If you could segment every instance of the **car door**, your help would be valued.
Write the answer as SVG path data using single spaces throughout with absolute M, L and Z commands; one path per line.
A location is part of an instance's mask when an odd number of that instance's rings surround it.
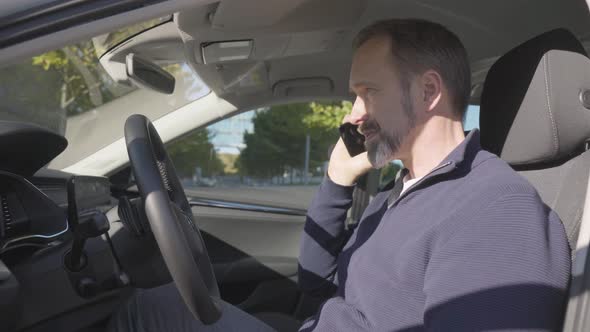
M 317 300 L 302 298 L 297 289 L 296 281 L 300 238 L 305 221 L 306 210 L 326 171 L 330 148 L 338 138 L 337 128 L 343 115 L 350 110 L 350 102 L 329 103 L 300 103 L 260 108 L 238 113 L 230 117 L 194 131 L 168 144 L 167 149 L 192 205 L 195 218 L 201 228 L 212 261 L 223 298 L 249 312 L 271 311 L 288 313 L 303 318 L 312 313 Z

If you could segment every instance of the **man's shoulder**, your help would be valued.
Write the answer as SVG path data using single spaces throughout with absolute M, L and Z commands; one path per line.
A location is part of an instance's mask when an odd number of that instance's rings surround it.
M 491 153 L 485 152 L 477 164 L 473 164 L 470 172 L 465 175 L 461 184 L 462 199 L 455 203 L 457 207 L 452 215 L 441 220 L 437 229 L 444 234 L 440 238 L 448 238 L 457 233 L 473 232 L 472 236 L 488 236 L 486 232 L 479 232 L 487 227 L 499 232 L 512 232 L 516 226 L 520 231 L 535 232 L 546 228 L 548 222 L 552 223 L 559 220 L 551 211 L 543 201 L 534 186 L 526 179 L 511 168 L 507 163 Z M 561 241 L 566 235 L 561 230 L 551 235 L 559 237 Z
M 472 194 L 485 196 L 489 199 L 498 198 L 509 195 L 518 195 L 534 197 L 540 199 L 536 189 L 528 180 L 518 173 L 507 163 L 494 154 L 482 150 L 472 164 L 471 169 L 464 184 L 473 189 Z

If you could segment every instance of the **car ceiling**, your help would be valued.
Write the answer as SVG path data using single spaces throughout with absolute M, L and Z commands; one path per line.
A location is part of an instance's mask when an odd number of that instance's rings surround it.
M 351 98 L 348 89 L 348 75 L 352 53 L 351 46 L 353 38 L 361 28 L 377 20 L 396 17 L 417 17 L 439 22 L 455 32 L 465 44 L 471 61 L 474 85 L 482 84 L 489 67 L 496 58 L 518 44 L 543 32 L 560 27 L 568 28 L 584 42 L 590 35 L 588 8 L 584 1 L 570 0 L 520 0 L 504 1 L 438 0 L 346 0 L 224 0 L 220 2 L 180 12 L 175 17 L 185 54 L 197 72 L 217 94 L 239 108 L 306 97 Z M 214 64 L 204 64 L 200 46 L 210 42 L 253 39 L 254 48 L 248 60 Z M 250 74 L 255 72 L 259 80 L 258 86 L 242 86 L 234 82 Z M 476 103 L 480 92 L 475 88 L 473 98 Z M 277 83 L 282 81 L 287 86 L 277 90 Z
M 140 53 L 157 61 L 187 61 L 215 93 L 239 109 L 303 99 L 327 98 L 332 99 L 351 98 L 348 88 L 348 74 L 352 55 L 351 44 L 354 37 L 361 28 L 379 19 L 413 17 L 423 18 L 441 23 L 456 33 L 465 44 L 471 61 L 474 87 L 473 102 L 478 103 L 479 88 L 489 68 L 496 58 L 523 41 L 551 29 L 565 27 L 575 33 L 588 48 L 590 44 L 588 8 L 584 0 L 513 0 L 509 1 L 431 0 L 226 0 L 219 1 L 198 0 L 168 0 L 169 8 L 175 8 L 174 21 L 140 34 L 113 49 L 100 60 L 114 76 L 120 76 L 124 55 L 130 52 Z M 204 64 L 200 46 L 213 42 L 237 40 L 253 40 L 253 49 L 247 60 Z M 91 31 L 94 24 L 117 22 L 111 28 L 144 20 L 150 8 L 135 10 L 136 15 L 121 14 L 79 27 L 79 36 L 95 35 L 108 29 L 109 23 Z M 0 50 L 0 59 L 10 54 L 9 50 Z M 31 43 L 31 50 L 40 50 L 42 46 Z M 63 32 L 63 36 L 73 36 L 72 29 Z M 55 33 L 45 38 L 50 40 L 60 33 Z M 70 37 L 60 39 L 67 41 Z

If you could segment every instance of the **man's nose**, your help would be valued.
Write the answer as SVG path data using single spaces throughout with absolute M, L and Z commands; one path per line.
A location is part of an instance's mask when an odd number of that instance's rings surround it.
M 350 122 L 354 124 L 360 124 L 368 119 L 368 115 L 366 109 L 365 103 L 364 103 L 363 99 L 357 96 L 354 103 L 353 104 L 350 116 Z

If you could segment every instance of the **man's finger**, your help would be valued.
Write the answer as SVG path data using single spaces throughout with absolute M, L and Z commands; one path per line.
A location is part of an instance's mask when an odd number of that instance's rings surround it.
M 352 158 L 355 162 L 358 167 L 363 169 L 367 171 L 373 168 L 373 167 L 369 160 L 367 151 L 362 153 Z
M 342 124 L 347 123 L 349 123 L 351 121 L 351 117 L 350 114 L 347 114 L 343 117 Z

